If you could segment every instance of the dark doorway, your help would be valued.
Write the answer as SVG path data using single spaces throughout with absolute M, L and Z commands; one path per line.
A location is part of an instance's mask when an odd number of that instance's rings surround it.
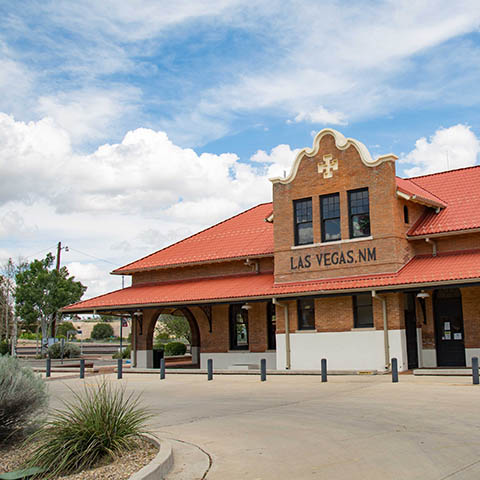
M 406 293 L 404 296 L 404 314 L 405 318 L 406 340 L 407 349 L 408 369 L 418 368 L 418 350 L 417 337 L 416 318 L 415 293 Z
M 434 309 L 437 359 L 437 366 L 466 366 L 465 357 L 464 334 L 462 306 L 461 291 L 457 288 L 443 289 L 434 291 Z
M 270 350 L 276 350 L 276 316 L 275 305 L 271 301 L 267 303 L 267 348 Z

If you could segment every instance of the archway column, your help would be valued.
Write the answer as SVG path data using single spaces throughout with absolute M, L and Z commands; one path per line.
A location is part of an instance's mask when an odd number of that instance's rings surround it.
M 153 368 L 153 332 L 156 321 L 160 311 L 156 309 L 144 309 L 133 313 L 135 329 L 135 349 L 132 356 L 136 357 L 136 362 L 132 359 L 135 368 Z M 136 313 L 141 313 L 141 315 L 136 315 Z

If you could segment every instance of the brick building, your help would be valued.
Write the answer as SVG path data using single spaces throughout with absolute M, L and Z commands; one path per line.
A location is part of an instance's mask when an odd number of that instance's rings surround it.
M 189 322 L 192 332 L 192 360 L 203 368 L 212 357 L 216 368 L 233 368 L 257 363 L 266 357 L 268 367 L 280 369 L 319 369 L 321 357 L 327 358 L 331 370 L 383 371 L 389 368 L 390 358 L 397 357 L 400 368 L 471 365 L 471 357 L 480 354 L 480 166 L 407 179 L 396 177 L 395 156 L 390 154 L 373 159 L 364 145 L 331 129 L 324 129 L 315 137 L 312 149 L 304 149 L 297 155 L 288 178 L 272 178 L 274 202 L 259 205 L 155 253 L 115 270 L 113 274 L 132 275 L 132 286 L 66 307 L 64 313 L 83 313 L 92 312 L 131 316 L 133 325 L 134 363 L 139 367 L 151 367 L 153 332 L 159 313 L 182 312 Z

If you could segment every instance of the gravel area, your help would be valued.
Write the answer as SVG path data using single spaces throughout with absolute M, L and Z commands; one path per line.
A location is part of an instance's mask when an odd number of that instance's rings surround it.
M 158 454 L 158 448 L 148 441 L 143 441 L 141 447 L 126 453 L 111 463 L 102 465 L 92 469 L 59 478 L 71 480 L 127 480 L 131 475 L 139 470 L 149 463 Z M 22 463 L 27 459 L 29 450 L 21 446 L 16 445 L 4 448 L 0 448 L 0 474 L 13 470 L 21 468 Z

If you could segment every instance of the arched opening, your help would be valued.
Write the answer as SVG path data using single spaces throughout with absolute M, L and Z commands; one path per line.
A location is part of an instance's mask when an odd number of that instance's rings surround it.
M 166 345 L 173 342 L 180 342 L 185 344 L 187 356 L 191 354 L 191 362 L 187 361 L 168 361 L 168 356 L 166 356 L 167 362 L 167 366 L 174 364 L 179 367 L 199 367 L 200 363 L 200 334 L 198 325 L 194 315 L 188 307 L 171 307 L 160 310 L 150 326 L 148 334 L 154 351 L 163 347 L 166 354 L 170 353 L 170 349 Z M 158 367 L 157 366 L 154 360 L 154 367 Z M 154 359 L 157 358 L 154 354 Z

